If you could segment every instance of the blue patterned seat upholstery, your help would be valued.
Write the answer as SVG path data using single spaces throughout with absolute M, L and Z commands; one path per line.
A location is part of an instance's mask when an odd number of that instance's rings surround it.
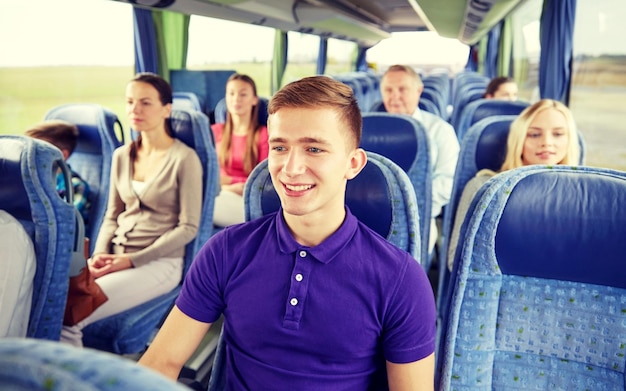
M 439 389 L 504 390 L 518 389 L 549 390 L 625 390 L 626 322 L 626 268 L 624 264 L 626 225 L 626 173 L 600 168 L 559 166 L 528 166 L 498 174 L 482 187 L 472 203 L 470 219 L 462 229 L 463 244 L 455 259 L 449 313 L 438 358 Z
M 430 266 L 430 257 L 428 253 L 428 247 L 430 231 L 432 207 L 432 175 L 428 137 L 424 128 L 418 121 L 411 117 L 397 114 L 381 113 L 365 113 L 363 117 L 363 129 L 360 147 L 368 151 L 374 152 L 388 158 L 406 172 L 415 190 L 418 206 L 418 218 L 420 226 L 420 241 L 423 245 L 418 259 L 427 271 Z
M 79 130 L 79 136 L 76 148 L 67 162 L 80 177 L 88 183 L 90 191 L 89 197 L 91 204 L 89 215 L 89 226 L 85 236 L 92 238 L 90 252 L 93 248 L 101 224 L 106 210 L 108 200 L 111 163 L 113 151 L 124 143 L 123 131 L 117 115 L 102 106 L 95 104 L 66 104 L 52 109 L 45 116 L 45 120 L 62 120 L 76 125 Z M 116 123 L 119 128 L 116 134 Z
M 81 349 L 63 343 L 28 339 L 1 339 L 0 344 L 0 389 L 16 391 L 20 390 L 37 391 L 60 390 L 110 391 L 124 390 L 129 391 L 183 391 L 189 389 L 172 381 L 153 371 L 143 367 L 128 359 L 92 349 Z
M 182 280 L 180 285 L 170 292 L 129 310 L 94 323 L 86 327 L 83 331 L 83 339 L 85 346 L 120 354 L 129 354 L 143 351 L 158 325 L 172 305 L 179 292 L 182 285 Z M 208 117 L 201 112 L 193 111 L 173 110 L 171 116 L 172 129 L 178 138 L 196 151 L 203 167 L 203 202 L 200 222 L 197 237 L 187 245 L 184 260 L 183 278 L 189 268 L 194 257 L 211 235 L 213 231 L 213 217 L 214 201 L 218 191 L 219 181 L 219 167 L 217 161 L 217 156 L 213 145 L 209 140 L 209 132 Z
M 64 170 L 67 182 L 69 179 L 69 172 L 60 151 L 49 143 L 22 136 L 0 136 L 0 208 L 8 212 L 20 222 L 33 240 L 36 258 L 36 271 L 33 284 L 33 298 L 28 327 L 27 336 L 40 339 L 59 340 L 67 296 L 69 277 L 69 267 L 71 262 L 75 231 L 75 210 L 70 200 L 61 200 L 56 190 L 56 170 L 60 167 Z

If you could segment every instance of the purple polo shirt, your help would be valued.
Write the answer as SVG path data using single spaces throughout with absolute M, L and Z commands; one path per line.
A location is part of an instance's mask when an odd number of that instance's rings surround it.
M 210 239 L 194 260 L 176 304 L 183 313 L 198 321 L 212 323 L 223 313 L 225 317 L 223 338 L 226 344 L 227 389 L 316 390 L 355 390 L 382 389 L 386 387 L 385 360 L 397 363 L 412 362 L 426 357 L 434 351 L 436 315 L 432 289 L 422 268 L 409 254 L 398 249 L 360 222 L 347 210 L 347 216 L 340 228 L 321 244 L 312 248 L 298 244 L 289 232 L 281 211 L 244 224 L 228 227 Z

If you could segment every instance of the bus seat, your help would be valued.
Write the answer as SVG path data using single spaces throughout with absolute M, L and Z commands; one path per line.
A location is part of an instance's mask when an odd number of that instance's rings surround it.
M 513 115 L 498 115 L 484 118 L 473 125 L 467 133 L 461 145 L 453 182 L 453 186 L 450 199 L 443 217 L 442 238 L 442 248 L 447 249 L 440 254 L 441 261 L 439 264 L 438 303 L 441 304 L 448 288 L 450 275 L 447 265 L 447 250 L 451 233 L 454 226 L 457 208 L 466 184 L 481 170 L 488 169 L 497 172 L 501 167 L 506 155 L 508 137 L 510 125 L 517 116 Z M 584 163 L 584 140 L 579 132 L 579 144 L 581 152 L 580 165 Z
M 499 115 L 489 117 L 479 121 L 470 128 L 462 142 L 455 171 L 450 199 L 443 214 L 442 239 L 442 250 L 439 255 L 438 274 L 438 311 L 445 311 L 442 307 L 442 298 L 447 291 L 450 273 L 447 267 L 447 251 L 456 213 L 457 207 L 466 184 L 482 169 L 489 169 L 493 171 L 498 171 L 503 163 L 506 153 L 506 147 L 510 124 L 517 117 L 513 115 L 503 116 Z
M 452 93 L 450 97 L 450 102 L 454 105 L 459 95 L 460 89 L 465 85 L 472 83 L 478 84 L 482 84 L 486 88 L 486 87 L 490 81 L 490 78 L 475 71 L 464 70 L 464 71 L 457 73 L 452 80 Z
M 332 78 L 345 84 L 351 88 L 356 99 L 359 107 L 362 112 L 368 109 L 368 102 L 367 98 L 364 94 L 361 80 L 360 79 L 349 73 L 331 76 Z
M 90 243 L 90 254 L 93 249 L 99 229 L 105 214 L 108 200 L 111 163 L 113 151 L 124 143 L 124 137 L 122 127 L 115 113 L 97 104 L 66 104 L 54 108 L 47 112 L 44 118 L 46 120 L 63 120 L 76 125 L 79 130 L 79 136 L 76 148 L 67 162 L 80 177 L 88 183 L 90 192 L 89 198 L 91 203 L 88 226 L 86 236 L 93 239 Z M 116 133 L 116 124 L 118 128 Z
M 432 206 L 432 175 L 428 137 L 424 128 L 418 121 L 411 117 L 404 115 L 384 113 L 365 113 L 363 116 L 362 135 L 360 147 L 364 149 L 387 157 L 407 173 L 416 194 L 419 214 L 420 232 L 420 240 L 423 245 L 418 259 L 427 271 L 430 266 L 430 258 L 428 252 L 428 246 L 430 233 Z
M 182 286 L 182 281 L 177 288 L 166 294 L 126 311 L 101 320 L 86 327 L 83 331 L 83 341 L 86 346 L 119 354 L 131 354 L 143 351 L 163 317 L 170 309 Z M 173 131 L 178 138 L 196 151 L 203 167 L 203 202 L 200 222 L 197 237 L 187 245 L 184 260 L 183 279 L 195 255 L 213 233 L 213 217 L 214 201 L 219 189 L 219 169 L 215 150 L 209 139 L 209 132 L 208 117 L 201 112 L 193 111 L 173 110 L 170 117 Z
M 432 102 L 426 99 L 420 99 L 418 103 L 419 109 L 441 117 L 440 112 L 435 103 Z M 386 112 L 386 110 L 383 102 L 379 100 L 374 103 L 370 108 L 368 112 Z
M 420 252 L 420 237 L 416 234 L 419 230 L 419 219 L 416 195 L 410 180 L 404 171 L 389 159 L 381 155 L 367 151 L 368 162 L 362 172 L 347 183 L 346 196 L 346 204 L 354 215 L 362 222 L 398 247 L 408 252 L 418 261 Z M 254 168 L 249 177 L 244 189 L 245 216 L 248 221 L 278 210 L 280 206 L 280 201 L 272 184 L 268 168 L 268 163 L 266 159 Z
M 259 113 L 258 111 L 259 119 L 259 124 L 267 126 L 268 112 L 268 98 L 263 97 L 259 97 Z M 215 108 L 215 123 L 224 123 L 226 120 L 226 112 L 227 112 L 225 100 L 226 99 L 222 98 L 218 102 Z
M 75 210 L 70 199 L 64 200 L 60 198 L 56 190 L 56 168 L 62 168 L 67 181 L 69 181 L 69 172 L 60 151 L 51 144 L 24 136 L 2 136 L 0 138 L 0 205 L 23 225 L 33 241 L 36 259 L 36 270 L 33 285 L 33 295 L 27 337 L 42 339 L 59 340 L 63 320 L 69 280 L 69 271 L 74 243 L 75 227 Z
M 458 124 L 460 121 L 460 117 L 463 110 L 468 104 L 477 100 L 482 99 L 485 92 L 486 86 L 475 86 L 470 84 L 463 86 L 457 94 L 456 100 L 455 100 L 449 122 L 452 124 Z
M 162 391 L 184 391 L 189 389 L 170 380 L 154 371 L 145 368 L 125 358 L 94 350 L 77 348 L 67 344 L 23 338 L 0 339 L 0 390 L 28 390 L 32 391 L 59 390 L 81 390 L 104 391 L 124 390 L 133 391 L 147 390 Z
M 193 110 L 202 112 L 202 105 L 198 97 L 195 93 L 191 92 L 173 92 L 173 102 L 172 107 L 173 109 L 188 110 Z
M 518 115 L 526 108 L 531 105 L 530 103 L 521 101 L 509 101 L 493 99 L 479 99 L 469 103 L 465 106 L 460 114 L 458 123 L 453 124 L 459 140 L 462 140 L 470 126 L 482 119 L 494 115 Z
M 443 325 L 444 334 L 438 358 L 439 389 L 482 389 L 497 390 L 520 389 L 559 389 L 625 390 L 625 386 L 626 302 L 626 269 L 624 265 L 626 226 L 626 173 L 602 168 L 557 166 L 529 166 L 505 172 L 487 182 L 472 203 L 471 214 L 461 234 L 464 238 L 462 249 L 456 256 L 447 324 Z
M 420 96 L 420 101 L 426 100 L 433 103 L 437 108 L 437 115 L 443 118 L 443 113 L 445 113 L 447 109 L 447 102 L 445 99 L 444 93 L 440 91 L 435 89 L 435 87 L 431 86 L 424 86 L 422 92 Z

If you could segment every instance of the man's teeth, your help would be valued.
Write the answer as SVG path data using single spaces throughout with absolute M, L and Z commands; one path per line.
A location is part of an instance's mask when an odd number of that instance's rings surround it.
M 312 188 L 312 185 L 296 185 L 298 186 L 290 185 L 286 185 L 287 189 L 291 190 L 292 191 L 304 191 L 309 189 Z

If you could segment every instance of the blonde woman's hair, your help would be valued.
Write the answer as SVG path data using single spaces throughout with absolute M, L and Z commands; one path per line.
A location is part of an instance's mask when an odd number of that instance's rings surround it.
M 574 119 L 570 110 L 561 102 L 550 99 L 543 99 L 525 109 L 511 124 L 507 141 L 507 151 L 505 159 L 501 167 L 500 172 L 516 168 L 523 167 L 522 156 L 524 143 L 527 136 L 528 128 L 538 114 L 548 109 L 554 109 L 560 112 L 565 117 L 567 125 L 568 141 L 568 147 L 565 155 L 562 161 L 557 164 L 572 165 L 578 165 L 580 158 L 580 150 L 578 138 L 578 133 Z

